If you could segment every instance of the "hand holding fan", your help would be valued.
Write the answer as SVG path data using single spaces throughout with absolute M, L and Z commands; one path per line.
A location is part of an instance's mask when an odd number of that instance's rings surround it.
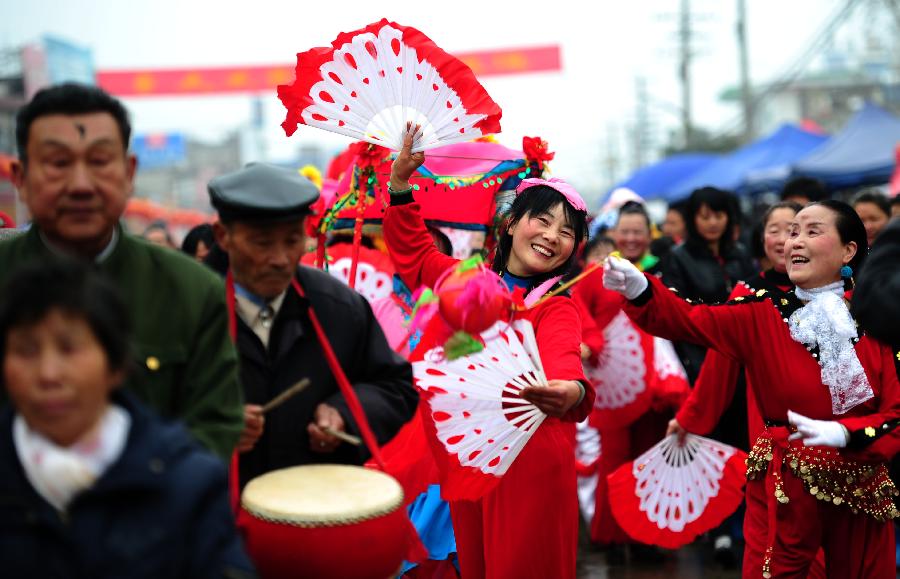
M 737 509 L 743 499 L 742 489 L 746 479 L 745 452 L 707 438 L 688 434 L 683 445 L 679 445 L 676 435 L 670 435 L 633 461 L 625 464 L 608 476 L 610 505 L 617 522 L 633 538 L 641 542 L 672 549 L 691 543 L 698 535 L 716 526 Z
M 382 19 L 359 30 L 339 34 L 330 47 L 317 48 L 298 54 L 294 84 L 278 86 L 278 95 L 287 110 L 287 117 L 282 126 L 289 137 L 300 123 L 345 135 L 396 150 L 400 150 L 408 124 L 421 126 L 411 149 L 416 152 L 451 143 L 465 141 L 500 131 L 501 110 L 478 82 L 473 72 L 460 60 L 446 53 L 418 30 Z
M 448 499 L 477 499 L 495 486 L 546 417 L 542 411 L 519 395 L 526 386 L 547 386 L 547 380 L 543 372 L 533 328 L 527 320 L 518 320 L 510 324 L 502 321 L 482 335 L 486 347 L 481 351 L 451 360 L 445 355 L 442 347 L 437 347 L 425 353 L 422 360 L 412 363 L 416 382 L 428 403 L 426 408 L 426 428 L 432 435 L 432 445 L 442 472 L 442 495 Z

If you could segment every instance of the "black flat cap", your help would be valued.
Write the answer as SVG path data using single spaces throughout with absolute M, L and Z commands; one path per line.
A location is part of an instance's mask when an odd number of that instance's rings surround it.
M 218 212 L 220 220 L 226 223 L 236 221 L 279 222 L 299 219 L 310 213 L 310 207 L 319 197 L 319 190 L 310 180 L 299 174 L 297 170 L 264 163 L 250 163 L 240 170 L 218 176 L 209 182 L 208 187 L 211 203 Z

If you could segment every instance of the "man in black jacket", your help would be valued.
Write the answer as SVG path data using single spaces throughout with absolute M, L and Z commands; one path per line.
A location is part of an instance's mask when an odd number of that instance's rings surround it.
M 209 184 L 210 198 L 220 217 L 214 227 L 217 243 L 228 256 L 230 272 L 226 280 L 241 364 L 241 377 L 246 400 L 245 425 L 239 445 L 241 486 L 260 474 L 276 469 L 308 463 L 361 463 L 369 456 L 363 447 L 349 444 L 341 433 L 359 433 L 327 361 L 309 314 L 311 309 L 321 323 L 340 364 L 358 396 L 380 445 L 386 443 L 413 414 L 419 397 L 412 386 L 412 372 L 408 362 L 391 350 L 365 298 L 326 273 L 297 264 L 306 249 L 305 219 L 319 193 L 313 184 L 293 170 L 264 164 L 251 164 L 243 169 L 215 178 Z M 311 382 L 305 390 L 263 416 L 261 406 L 305 377 Z

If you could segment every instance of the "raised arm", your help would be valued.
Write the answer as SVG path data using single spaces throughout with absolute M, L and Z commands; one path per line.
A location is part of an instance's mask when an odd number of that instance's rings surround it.
M 414 132 L 411 132 L 405 137 L 403 147 L 392 165 L 390 181 L 390 206 L 386 209 L 383 222 L 384 239 L 395 267 L 402 280 L 413 291 L 423 285 L 432 287 L 441 275 L 456 264 L 457 260 L 442 254 L 438 251 L 420 213 L 419 204 L 414 201 L 409 179 L 414 171 L 425 162 L 424 152 L 411 153 Z

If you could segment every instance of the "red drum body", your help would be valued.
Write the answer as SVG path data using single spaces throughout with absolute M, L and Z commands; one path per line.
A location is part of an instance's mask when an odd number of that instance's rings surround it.
M 246 547 L 263 579 L 281 579 L 307 577 L 318 579 L 386 579 L 399 573 L 408 545 L 408 522 L 403 504 L 403 491 L 395 479 L 379 471 L 348 465 L 308 465 L 272 471 L 249 482 L 242 493 L 242 510 L 239 523 L 245 533 Z

